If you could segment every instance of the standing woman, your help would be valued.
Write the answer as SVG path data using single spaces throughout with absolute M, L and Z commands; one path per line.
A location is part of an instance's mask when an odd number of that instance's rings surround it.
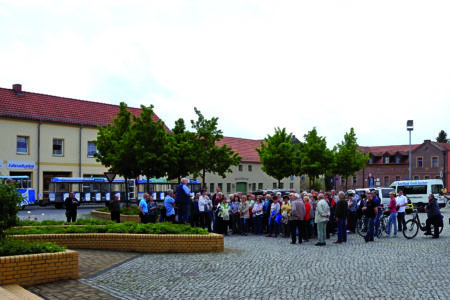
M 318 242 L 314 245 L 317 246 L 325 246 L 326 244 L 326 225 L 328 221 L 328 219 L 330 215 L 330 208 L 327 202 L 324 198 L 324 194 L 319 194 L 318 199 L 319 197 L 319 201 L 317 204 L 315 219 L 315 223 L 317 224 L 318 240 Z
M 390 202 L 388 208 L 388 210 L 390 213 L 387 225 L 387 229 L 386 232 L 388 237 L 390 236 L 391 228 L 392 223 L 394 226 L 394 232 L 393 237 L 397 237 L 397 221 L 396 223 L 397 218 L 397 214 L 396 203 L 395 194 L 394 192 L 390 192 L 389 194 L 390 198 Z
M 221 198 L 222 202 L 218 205 L 217 209 L 218 211 L 218 232 L 219 234 L 223 234 L 226 236 L 228 235 L 228 231 L 229 213 L 229 204 L 227 203 L 227 199 L 224 197 Z
M 208 232 L 212 232 L 211 227 L 211 222 L 210 213 L 212 209 L 212 202 L 208 196 L 207 197 L 206 190 L 202 188 L 201 193 L 201 194 L 199 198 L 199 207 L 200 221 L 200 225 L 204 230 L 206 226 L 208 230 Z
M 289 238 L 290 236 L 289 223 L 289 218 L 291 210 L 291 205 L 289 202 L 289 197 L 290 196 L 286 195 L 284 196 L 283 197 L 283 202 L 281 207 L 282 221 L 281 221 L 283 229 L 283 238 Z
M 240 215 L 241 229 L 242 229 L 241 233 L 246 236 L 247 236 L 248 228 L 248 222 L 250 217 L 249 212 L 249 204 L 247 201 L 247 197 L 245 196 L 244 195 L 238 209 Z
M 254 222 L 255 234 L 258 235 L 262 234 L 262 225 L 263 213 L 263 209 L 262 196 L 258 196 L 256 200 L 256 202 L 253 207 L 253 218 Z
M 311 205 L 309 202 L 309 197 L 304 197 L 303 200 L 305 207 L 304 225 L 303 227 L 304 231 L 303 238 L 305 242 L 308 242 L 310 237 L 310 219 L 311 209 Z
M 232 202 L 230 206 L 231 218 L 232 232 L 233 235 L 237 234 L 241 232 L 240 225 L 240 221 L 239 206 L 240 204 L 239 199 L 240 198 L 236 195 L 231 194 L 230 197 L 230 199 L 232 195 Z

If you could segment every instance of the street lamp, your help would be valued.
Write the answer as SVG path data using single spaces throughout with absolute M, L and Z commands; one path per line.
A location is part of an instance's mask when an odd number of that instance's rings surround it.
M 413 130 L 413 120 L 407 120 L 407 131 L 409 131 L 409 180 L 413 180 L 411 178 L 411 159 L 412 161 L 411 152 L 411 133 Z

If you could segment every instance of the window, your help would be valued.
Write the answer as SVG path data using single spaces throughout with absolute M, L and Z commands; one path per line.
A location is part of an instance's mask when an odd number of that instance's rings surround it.
M 248 172 L 252 172 L 252 165 L 248 165 Z
M 369 164 L 373 164 L 374 159 L 373 156 L 370 155 L 369 160 Z
M 436 185 L 431 185 L 431 193 L 433 194 L 437 194 L 442 192 L 443 190 L 443 185 L 438 184 Z
M 417 175 L 413 177 L 414 179 L 415 180 L 419 180 L 419 175 L 418 177 Z
M 396 181 L 400 181 L 400 176 L 396 176 Z
M 294 183 L 292 182 L 290 182 L 290 189 L 293 189 L 294 187 Z
M 21 136 L 17 136 L 17 146 L 16 153 L 19 154 L 29 154 L 28 151 L 29 141 L 29 137 Z
M 356 186 L 357 182 L 357 178 L 355 177 L 353 177 L 353 186 Z
M 88 157 L 92 157 L 95 155 L 93 154 L 97 152 L 96 144 L 94 142 L 90 141 L 88 142 L 87 155 Z
M 273 185 L 273 189 L 277 189 L 277 182 L 274 182 Z
M 63 146 L 64 142 L 63 139 L 53 139 L 53 143 L 52 152 L 53 156 L 63 156 Z
M 341 186 L 344 186 L 345 184 L 345 178 L 343 177 L 341 177 Z
M 436 179 L 441 179 L 440 175 L 436 175 L 435 178 Z
M 231 193 L 231 183 L 227 183 L 227 193 Z
M 223 184 L 222 183 L 218 183 L 218 189 L 219 187 L 222 192 L 223 190 Z
M 401 158 L 400 155 L 397 155 L 395 158 L 395 162 L 398 163 L 400 163 Z
M 426 180 L 429 180 L 430 178 L 430 176 L 424 176 L 425 181 Z
M 385 157 L 384 158 L 384 163 L 387 164 L 390 162 L 390 158 L 391 157 L 387 156 Z
M 258 183 L 258 189 L 261 190 L 263 189 L 263 183 Z
M 243 170 L 243 166 L 241 165 L 240 164 L 238 168 L 241 173 Z
M 438 166 L 438 157 L 433 156 L 432 158 L 432 162 L 431 167 L 433 168 L 437 168 Z
M 389 186 L 389 176 L 385 176 L 384 179 L 384 186 Z
M 284 188 L 284 184 L 285 183 L 281 182 L 280 183 L 279 189 L 283 189 Z
M 252 183 L 252 191 L 255 191 L 256 189 L 256 183 Z
M 421 157 L 417 157 L 416 162 L 416 167 L 418 168 L 422 168 L 423 166 L 423 158 Z
M 214 193 L 214 183 L 210 183 L 210 193 Z

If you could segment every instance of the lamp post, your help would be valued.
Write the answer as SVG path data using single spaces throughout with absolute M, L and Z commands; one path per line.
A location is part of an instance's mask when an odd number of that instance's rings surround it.
M 411 133 L 413 130 L 413 120 L 407 120 L 407 131 L 409 131 L 409 180 L 412 180 L 411 176 L 411 164 L 412 166 L 411 159 L 412 161 L 411 152 Z

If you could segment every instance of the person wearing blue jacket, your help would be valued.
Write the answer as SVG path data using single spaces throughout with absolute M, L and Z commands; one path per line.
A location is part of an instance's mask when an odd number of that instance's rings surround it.
M 178 223 L 180 224 L 184 224 L 189 222 L 189 207 L 191 203 L 191 196 L 190 191 L 187 185 L 188 181 L 186 178 L 182 178 L 184 179 L 181 179 L 181 184 L 177 187 L 176 194 L 176 203 L 175 201 L 178 211 Z
M 439 238 L 439 226 L 441 219 L 441 214 L 437 200 L 432 193 L 428 197 L 429 202 L 426 207 L 427 215 L 428 217 L 426 221 L 426 231 L 425 235 L 431 235 L 431 225 L 433 225 L 434 229 L 434 233 L 433 238 Z

